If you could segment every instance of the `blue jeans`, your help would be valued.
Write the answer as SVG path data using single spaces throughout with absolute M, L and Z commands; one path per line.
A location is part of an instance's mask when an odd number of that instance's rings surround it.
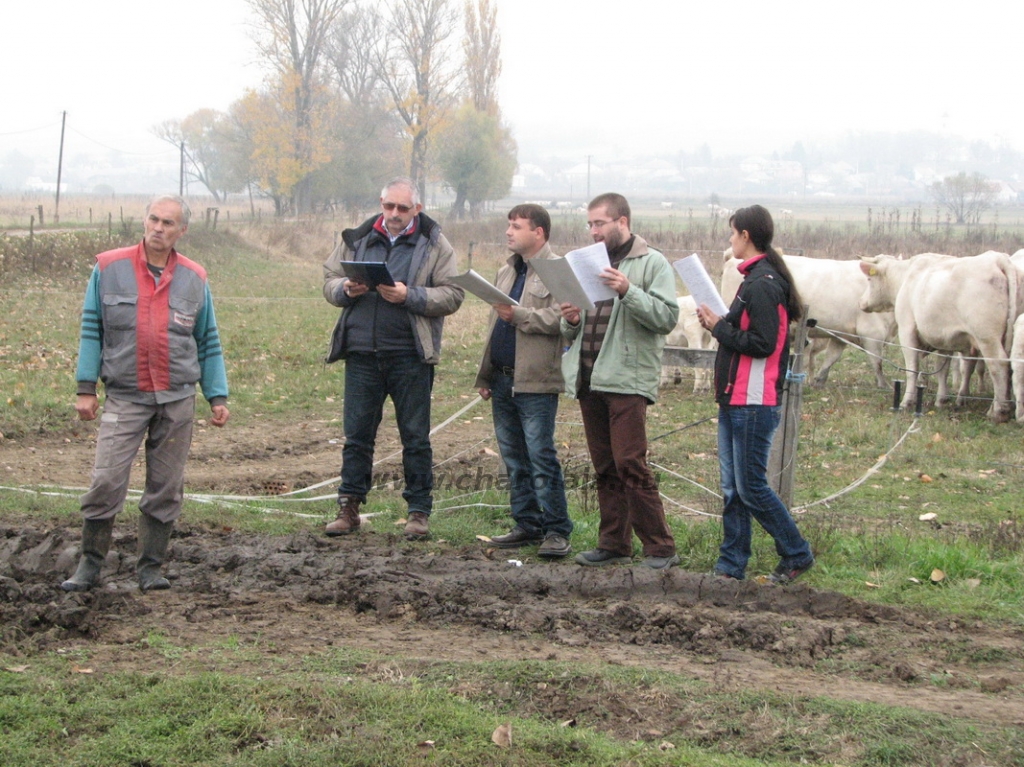
M 568 515 L 563 475 L 554 443 L 554 433 L 559 394 L 518 393 L 513 396 L 511 377 L 496 373 L 491 383 L 491 400 L 494 426 L 499 448 L 509 477 L 511 514 L 516 523 L 530 534 L 556 533 L 568 538 L 574 526 Z
M 373 484 L 373 458 L 376 435 L 382 416 L 385 399 L 390 396 L 394 405 L 396 420 L 403 447 L 404 497 L 410 510 L 431 514 L 433 484 L 432 449 L 429 438 L 430 424 L 430 397 L 435 366 L 423 362 L 417 353 L 396 353 L 355 353 L 347 355 L 345 365 L 344 428 L 346 441 L 344 447 L 339 495 L 352 495 L 363 501 Z
M 790 513 L 767 482 L 767 465 L 774 433 L 780 420 L 780 408 L 776 406 L 721 406 L 719 410 L 718 443 L 721 472 L 721 485 L 724 503 L 723 522 L 724 536 L 715 570 L 742 580 L 751 552 L 752 517 L 773 537 L 781 565 L 801 568 L 814 560 L 809 545 L 801 535 Z

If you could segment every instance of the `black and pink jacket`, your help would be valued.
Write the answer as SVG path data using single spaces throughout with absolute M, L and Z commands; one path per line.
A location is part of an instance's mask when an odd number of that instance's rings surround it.
M 744 278 L 727 315 L 716 324 L 711 333 L 719 344 L 715 365 L 715 398 L 722 406 L 779 406 L 788 365 L 788 301 L 790 285 L 767 261 L 762 254 L 741 263 L 738 267 Z

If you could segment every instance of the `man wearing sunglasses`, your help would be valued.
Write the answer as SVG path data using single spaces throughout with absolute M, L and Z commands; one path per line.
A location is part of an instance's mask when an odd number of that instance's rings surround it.
M 433 475 L 430 437 L 430 400 L 434 370 L 440 356 L 443 317 L 456 312 L 465 297 L 463 289 L 448 282 L 457 272 L 454 251 L 435 221 L 423 214 L 416 184 L 409 178 L 399 177 L 389 181 L 380 194 L 381 213 L 342 233 L 342 240 L 324 264 L 324 295 L 327 301 L 343 310 L 334 330 L 327 362 L 345 359 L 344 429 L 345 433 L 337 518 L 326 526 L 325 534 L 331 537 L 355 533 L 360 525 L 359 509 L 371 488 L 375 440 L 386 397 L 391 397 L 403 447 L 404 497 L 409 507 L 404 535 L 411 540 L 427 538 L 432 504 Z M 342 261 L 385 262 L 394 284 L 370 284 L 345 277 Z

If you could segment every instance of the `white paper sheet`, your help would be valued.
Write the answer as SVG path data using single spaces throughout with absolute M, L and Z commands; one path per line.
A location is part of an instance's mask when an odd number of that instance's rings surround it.
M 539 259 L 531 262 L 539 277 L 559 303 L 569 303 L 583 310 L 593 310 L 595 306 L 594 302 L 613 298 L 618 294 L 600 280 L 600 275 L 603 269 L 610 267 L 606 246 L 601 242 L 587 247 L 569 252 L 561 259 Z
M 466 273 L 452 277 L 450 281 L 476 296 L 491 305 L 502 304 L 518 306 L 519 302 L 502 292 L 472 269 L 469 269 Z
M 705 304 L 718 316 L 723 317 L 728 313 L 728 309 L 697 254 L 692 255 L 676 261 L 673 266 L 683 281 L 698 306 Z

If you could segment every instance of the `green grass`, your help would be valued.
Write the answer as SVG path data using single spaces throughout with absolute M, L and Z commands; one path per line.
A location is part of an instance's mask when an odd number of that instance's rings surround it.
M 284 765 L 301 764 L 402 765 L 423 762 L 462 765 L 721 765 L 845 764 L 853 766 L 957 764 L 982 750 L 993 764 L 1024 765 L 1024 741 L 1019 732 L 997 729 L 982 730 L 932 714 L 804 696 L 724 692 L 708 684 L 663 671 L 537 661 L 427 662 L 334 649 L 301 659 L 268 656 L 253 664 L 253 647 L 177 648 L 168 656 L 168 642 L 149 639 L 150 665 L 158 669 L 169 656 L 185 666 L 183 671 L 75 673 L 87 659 L 50 655 L 33 659 L 22 672 L 0 674 L 0 758 L 7 767 L 52 764 L 97 767 L 120 765 Z M 608 732 L 604 712 L 628 704 L 643 718 Z M 491 743 L 491 732 L 506 722 L 512 724 L 513 746 L 505 750 Z M 238 666 L 240 656 L 256 673 L 224 672 L 219 666 Z M 219 670 L 190 672 L 188 664 L 201 662 Z

